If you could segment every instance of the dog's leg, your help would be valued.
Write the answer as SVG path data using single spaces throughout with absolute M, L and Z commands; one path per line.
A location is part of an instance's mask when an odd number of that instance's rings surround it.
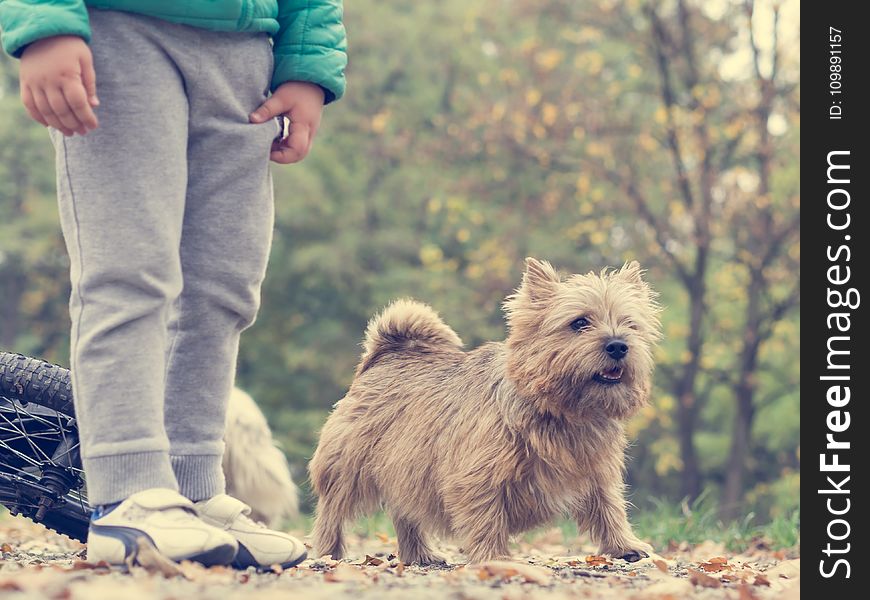
M 471 563 L 476 563 L 489 560 L 508 558 L 509 554 L 508 546 L 509 536 L 507 524 L 505 520 L 505 510 L 497 498 L 478 498 L 479 503 L 461 504 L 454 504 L 451 508 L 453 529 L 462 537 L 463 545 L 463 551 L 468 557 Z
M 624 485 L 618 480 L 613 486 L 596 486 L 578 507 L 575 516 L 580 530 L 589 529 L 592 537 L 599 545 L 599 554 L 606 554 L 632 563 L 648 556 L 653 550 L 652 546 L 638 539 L 634 534 L 628 521 L 624 496 Z
M 338 466 L 342 464 L 340 458 L 323 450 L 323 441 L 308 466 L 313 488 L 318 497 L 317 513 L 312 535 L 312 541 L 316 556 L 330 555 L 335 559 L 343 557 L 345 550 L 343 536 L 345 522 L 355 516 L 359 500 L 354 480 L 345 476 L 345 471 Z
M 406 564 L 435 565 L 446 565 L 446 559 L 432 550 L 418 526 L 403 518 L 393 517 L 394 524 L 398 540 L 398 555 L 401 561 Z
M 510 555 L 508 548 L 508 532 L 501 526 L 490 526 L 492 522 L 492 515 L 481 514 L 471 517 L 477 520 L 478 524 L 472 527 L 465 539 L 463 550 L 472 564 L 495 559 L 507 559 Z
M 312 534 L 312 541 L 316 556 L 331 555 L 333 559 L 338 559 L 343 557 L 345 550 L 343 535 L 344 526 L 347 515 L 339 506 L 325 498 L 320 498 L 317 509 L 317 515 Z

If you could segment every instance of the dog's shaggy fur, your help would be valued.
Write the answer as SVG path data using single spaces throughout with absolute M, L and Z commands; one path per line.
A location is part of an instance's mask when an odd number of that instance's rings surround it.
M 277 528 L 283 519 L 296 517 L 298 513 L 298 491 L 292 479 L 285 456 L 275 445 L 265 417 L 250 395 L 235 387 L 231 394 L 227 410 L 223 466 L 228 494 L 252 506 L 252 517 Z
M 616 271 L 575 275 L 563 280 L 548 263 L 528 258 L 521 287 L 505 303 L 510 332 L 506 342 L 489 343 L 466 353 L 459 338 L 428 306 L 409 300 L 398 300 L 369 323 L 364 350 L 353 384 L 327 420 L 309 468 L 313 487 L 319 498 L 313 541 L 317 555 L 343 556 L 343 525 L 351 518 L 384 506 L 394 521 L 402 562 L 429 564 L 443 561 L 430 547 L 428 533 L 458 538 L 471 562 L 507 556 L 509 536 L 539 525 L 560 513 L 570 514 L 600 545 L 600 553 L 638 561 L 651 547 L 634 536 L 627 520 L 623 478 L 625 439 L 623 422 L 646 402 L 651 385 L 653 345 L 659 337 L 658 307 L 636 261 Z M 629 347 L 621 361 L 610 357 L 604 347 L 616 338 Z

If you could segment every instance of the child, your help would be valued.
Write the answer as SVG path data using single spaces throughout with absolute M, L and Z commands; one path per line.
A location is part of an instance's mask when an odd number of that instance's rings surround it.
M 89 499 L 95 507 L 88 539 L 88 560 L 120 564 L 134 560 L 138 547 L 146 542 L 171 559 L 246 567 L 293 566 L 305 558 L 305 547 L 296 539 L 251 521 L 247 505 L 225 494 L 221 463 L 225 411 L 234 376 L 240 332 L 254 322 L 270 246 L 274 212 L 268 161 L 289 164 L 305 158 L 317 130 L 323 105 L 343 95 L 346 58 L 341 0 L 191 0 L 187 2 L 131 0 L 0 0 L 0 26 L 4 50 L 20 59 L 21 98 L 31 117 L 49 128 L 55 146 L 61 224 L 71 262 L 71 367 Z M 292 125 L 286 139 L 276 140 L 281 128 L 275 118 L 287 115 Z

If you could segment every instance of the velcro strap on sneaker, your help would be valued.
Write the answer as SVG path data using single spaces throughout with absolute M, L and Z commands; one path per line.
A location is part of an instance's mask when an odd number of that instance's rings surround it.
M 160 510 L 174 508 L 179 508 L 187 510 L 195 514 L 197 513 L 196 508 L 192 502 L 177 492 L 167 488 L 153 488 L 131 495 L 129 500 L 146 509 L 155 510 Z
M 231 526 L 240 515 L 248 515 L 252 512 L 250 506 L 237 499 L 225 494 L 220 494 L 198 506 L 200 512 L 209 519 L 221 523 L 226 526 Z

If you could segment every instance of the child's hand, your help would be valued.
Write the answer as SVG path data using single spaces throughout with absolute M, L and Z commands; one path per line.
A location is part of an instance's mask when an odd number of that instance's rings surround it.
M 324 92 L 320 86 L 308 82 L 290 81 L 280 85 L 264 103 L 250 115 L 250 120 L 255 123 L 261 123 L 278 116 L 284 115 L 290 119 L 289 135 L 282 140 L 273 142 L 270 157 L 272 161 L 284 164 L 299 162 L 308 154 L 320 123 L 324 100 Z
M 19 75 L 22 101 L 31 117 L 41 124 L 55 128 L 70 137 L 75 132 L 83 135 L 99 126 L 93 108 L 99 104 L 96 94 L 96 85 L 92 54 L 88 46 L 81 37 L 70 35 L 58 35 L 35 41 L 27 47 L 21 58 Z

